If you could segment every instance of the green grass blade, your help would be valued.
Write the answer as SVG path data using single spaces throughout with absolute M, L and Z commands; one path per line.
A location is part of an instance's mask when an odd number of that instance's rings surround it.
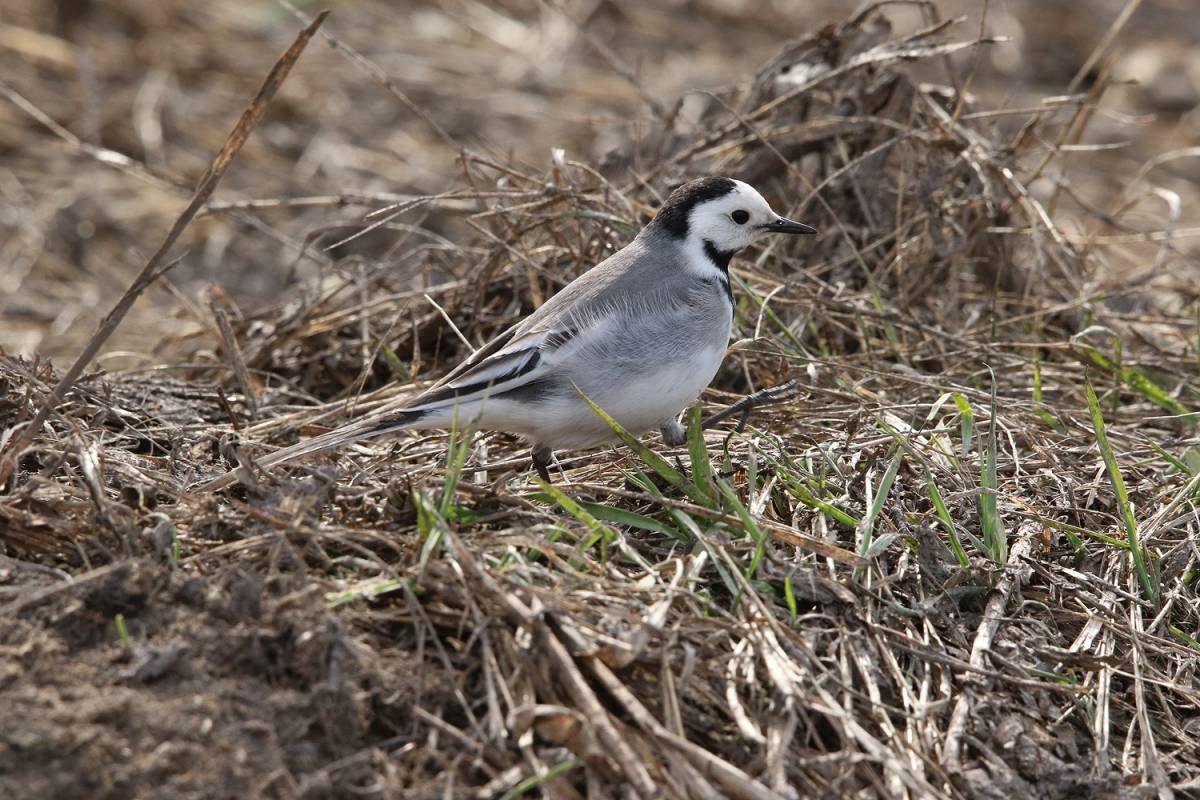
M 1188 466 L 1188 470 L 1193 474 L 1200 472 L 1200 448 L 1192 445 L 1185 449 L 1180 458 L 1181 461 Z
M 409 373 L 401 359 L 398 356 L 383 340 L 376 340 L 378 351 L 391 372 L 393 377 L 398 380 L 405 379 L 410 377 Z
M 451 505 L 454 503 L 457 485 L 470 450 L 471 441 L 473 437 L 473 430 L 471 426 L 461 431 L 461 436 L 457 430 L 458 420 L 457 409 L 452 418 L 447 457 L 447 462 L 443 493 L 439 501 L 437 510 L 440 517 L 445 518 L 450 516 Z
M 705 551 L 710 562 L 718 574 L 728 593 L 732 598 L 740 595 L 740 583 L 729 574 L 724 562 L 710 544 L 696 520 L 682 510 L 664 503 L 667 512 L 677 523 L 681 530 L 687 531 L 694 539 L 696 549 Z M 660 490 L 643 473 L 622 470 L 623 474 L 632 482 L 639 486 L 656 500 L 665 500 Z
M 1191 648 L 1193 649 L 1200 650 L 1200 643 L 1193 637 L 1181 629 L 1174 625 L 1168 625 L 1168 630 L 1175 636 Z
M 132 641 L 126 624 L 124 615 L 121 613 L 115 613 L 113 621 L 118 640 L 123 648 L 128 649 L 132 649 Z
M 875 537 L 870 546 L 863 555 L 866 560 L 873 560 L 887 550 L 897 540 L 901 538 L 901 534 L 894 532 Z
M 692 541 L 700 539 L 702 535 L 701 527 L 694 518 L 683 510 L 667 503 L 661 502 L 667 514 L 675 521 L 685 541 Z M 656 501 L 665 501 L 663 494 L 644 472 L 637 470 L 620 469 L 620 471 L 630 483 L 645 491 L 648 495 Z
M 563 775 L 579 766 L 583 763 L 580 759 L 572 757 L 561 762 L 539 774 L 528 777 L 502 795 L 500 800 L 518 800 L 534 790 L 543 791 L 542 785 Z
M 649 517 L 636 513 L 598 503 L 579 501 L 578 505 L 598 519 L 606 522 L 665 535 L 681 540 L 690 541 L 692 537 L 684 534 L 677 529 Z
M 610 528 L 599 520 L 579 503 L 556 487 L 535 477 L 534 479 L 541 487 L 544 493 L 553 499 L 556 503 L 588 528 L 590 532 L 602 535 L 607 541 L 613 541 L 616 537 L 616 533 Z
M 801 503 L 808 507 L 821 512 L 832 519 L 850 528 L 858 527 L 860 520 L 828 502 L 816 496 L 814 492 L 793 476 L 784 479 L 784 489 Z
M 1054 430 L 1060 430 L 1062 426 L 1049 410 L 1045 406 L 1043 400 L 1043 390 L 1040 358 L 1033 361 L 1034 375 L 1034 382 L 1032 394 L 1033 398 L 1034 413 L 1049 427 Z
M 818 497 L 813 489 L 804 483 L 800 468 L 787 454 L 781 442 L 776 442 L 781 458 L 762 450 L 763 455 L 775 469 L 786 491 L 803 505 L 821 512 L 833 520 L 850 528 L 854 528 L 860 523 L 857 518 L 834 505 Z
M 599 520 L 572 498 L 556 487 L 538 478 L 533 478 L 547 495 L 548 495 L 561 507 L 588 529 L 590 536 L 582 545 L 581 551 L 587 551 L 598 541 L 601 546 L 601 563 L 607 563 L 607 546 L 618 539 L 616 532 Z
M 665 535 L 678 540 L 690 542 L 693 537 L 676 528 L 644 515 L 600 503 L 578 500 L 574 500 L 576 504 L 597 519 L 605 522 Z M 524 499 L 547 503 L 557 503 L 555 496 L 548 492 L 534 492 L 522 495 Z
M 713 470 L 706 446 L 702 424 L 702 413 L 700 403 L 696 403 L 689 410 L 687 417 L 687 442 L 692 472 L 692 481 L 698 491 L 710 500 L 703 505 L 713 507 L 716 493 Z
M 791 574 L 785 576 L 784 585 L 785 601 L 789 611 L 789 620 L 794 623 L 798 616 L 798 605 L 794 590 L 792 583 Z
M 1165 460 L 1183 474 L 1194 475 L 1195 471 L 1192 467 L 1182 460 L 1175 457 L 1155 442 L 1147 439 L 1147 443 Z
M 953 401 L 960 412 L 962 445 L 960 454 L 963 459 L 970 454 L 972 448 L 974 425 L 974 416 L 970 405 L 965 396 L 956 392 L 952 396 Z
M 687 480 L 665 459 L 653 451 L 625 429 L 614 419 L 576 387 L 576 391 L 593 410 L 604 421 L 623 443 L 636 453 L 643 462 L 672 486 L 685 494 L 698 504 L 707 506 L 710 500 L 701 493 Z
M 324 597 L 328 607 L 335 607 L 351 603 L 361 599 L 370 600 L 388 594 L 406 587 L 406 582 L 389 578 L 374 578 L 359 582 L 342 590 L 327 592 Z
M 1067 535 L 1075 548 L 1074 542 L 1081 536 L 1121 549 L 1129 549 L 1129 544 L 1125 540 L 1104 535 L 1094 531 L 1057 520 L 1032 513 L 1017 510 L 1015 513 L 1020 516 L 1037 522 Z
M 1129 386 L 1151 402 L 1172 414 L 1182 417 L 1185 422 L 1194 425 L 1200 422 L 1200 416 L 1179 401 L 1169 395 L 1142 371 L 1134 367 L 1124 366 L 1105 356 L 1093 348 L 1084 345 L 1083 351 L 1095 364 L 1117 376 L 1119 380 Z
M 996 397 L 996 384 L 993 376 L 991 394 L 991 409 L 988 431 L 984 444 L 981 461 L 980 478 L 981 492 L 978 497 L 977 506 L 985 549 L 990 558 L 999 565 L 1007 561 L 1007 539 L 998 512 L 997 442 L 996 429 L 997 406 Z
M 868 513 L 861 522 L 861 542 L 859 555 L 866 557 L 871 547 L 875 524 L 890 493 L 895 478 L 906 453 L 898 446 L 879 484 Z
M 764 556 L 768 535 L 763 532 L 747 509 L 737 497 L 732 487 L 723 480 L 719 480 L 717 484 L 729 507 L 733 508 L 743 527 L 743 532 L 757 544 L 750 563 L 747 567 L 745 574 L 748 579 L 753 579 Z
M 423 572 L 442 540 L 446 527 L 445 519 L 438 512 L 437 508 L 423 492 L 415 491 L 411 495 L 417 518 L 417 529 L 422 542 L 418 560 L 418 566 Z
M 937 517 L 945 528 L 949 537 L 951 547 L 956 559 L 962 567 L 969 567 L 969 559 L 963 547 L 956 528 L 947 510 L 940 492 L 930 472 L 926 471 L 926 480 L 930 496 L 934 506 Z
M 1107 436 L 1106 429 L 1098 399 L 1089 380 L 1085 385 L 1089 409 L 1098 445 L 1117 500 L 1128 538 L 1129 548 L 1137 576 L 1147 598 L 1154 603 L 1157 593 L 1147 569 L 1145 554 L 1140 545 L 1137 526 L 1123 478 L 1113 450 Z

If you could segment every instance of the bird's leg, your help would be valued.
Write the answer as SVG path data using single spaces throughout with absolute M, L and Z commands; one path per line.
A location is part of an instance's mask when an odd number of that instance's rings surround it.
M 553 454 L 550 448 L 543 445 L 536 445 L 531 449 L 532 467 L 546 484 L 551 482 L 548 468 L 552 460 Z
M 664 442 L 667 446 L 674 447 L 681 446 L 687 442 L 687 430 L 678 420 L 673 418 L 659 427 Z M 676 466 L 680 473 L 686 475 L 687 471 L 683 466 L 679 458 L 675 457 Z
M 779 386 L 763 389 L 745 397 L 739 401 L 703 420 L 701 425 L 702 429 L 708 429 L 720 422 L 737 414 L 741 414 L 736 430 L 740 432 L 744 429 L 750 411 L 757 407 L 768 405 L 788 400 L 796 394 L 796 380 L 791 380 Z
M 687 433 L 685 427 L 676 419 L 671 419 L 660 427 L 662 437 L 665 444 L 672 447 L 680 446 L 686 443 L 687 439 Z

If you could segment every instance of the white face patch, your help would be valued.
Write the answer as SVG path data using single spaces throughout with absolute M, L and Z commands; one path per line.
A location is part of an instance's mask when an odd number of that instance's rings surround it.
M 752 187 L 742 181 L 733 181 L 736 187 L 733 191 L 712 200 L 700 203 L 691 209 L 688 218 L 688 239 L 700 244 L 708 242 L 719 252 L 734 252 L 747 246 L 764 232 L 763 226 L 773 223 L 778 217 L 763 197 Z

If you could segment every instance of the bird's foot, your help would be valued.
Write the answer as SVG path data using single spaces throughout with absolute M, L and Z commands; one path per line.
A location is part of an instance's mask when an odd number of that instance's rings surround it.
M 673 419 L 659 427 L 665 444 L 672 447 L 680 446 L 686 443 L 687 439 L 687 433 L 686 428 L 677 420 Z
M 739 401 L 722 410 L 711 415 L 702 421 L 702 429 L 707 429 L 732 416 L 741 414 L 736 430 L 741 432 L 744 428 L 750 412 L 755 408 L 782 402 L 792 398 L 796 395 L 796 380 L 791 380 L 779 386 L 763 389 L 745 397 Z

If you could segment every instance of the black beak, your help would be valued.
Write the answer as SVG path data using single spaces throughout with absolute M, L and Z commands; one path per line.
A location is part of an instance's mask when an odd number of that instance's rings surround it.
M 813 235 L 818 233 L 817 229 L 803 223 L 793 221 L 779 216 L 774 222 L 769 224 L 760 226 L 761 230 L 771 233 L 796 234 Z

